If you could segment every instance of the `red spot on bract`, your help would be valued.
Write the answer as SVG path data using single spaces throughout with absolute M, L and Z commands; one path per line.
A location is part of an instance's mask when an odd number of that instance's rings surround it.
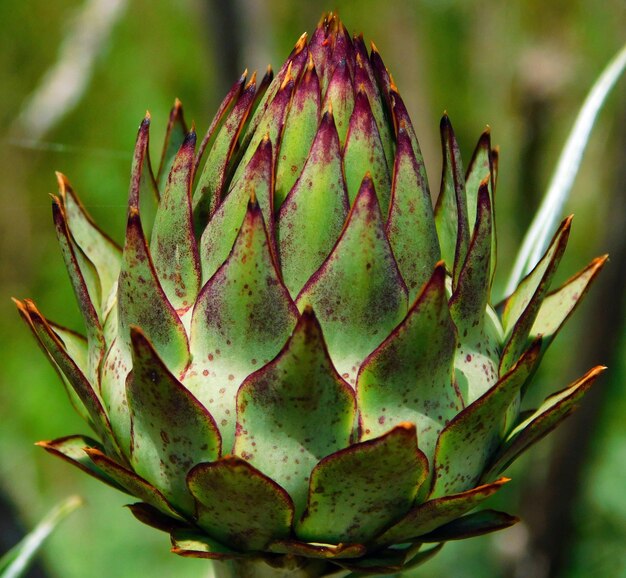
M 385 420 L 385 416 L 380 416 L 378 419 L 378 423 L 382 425 L 383 423 L 384 425 Z
M 472 355 L 471 354 L 467 354 L 466 356 L 466 360 L 467 362 L 471 362 L 472 358 Z

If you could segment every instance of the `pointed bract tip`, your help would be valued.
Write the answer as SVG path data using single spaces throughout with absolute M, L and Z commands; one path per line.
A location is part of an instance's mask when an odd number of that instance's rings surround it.
M 25 307 L 23 302 L 17 298 L 11 297 L 11 299 L 19 311 L 25 311 Z
M 55 171 L 55 175 L 57 180 L 59 192 L 62 196 L 68 189 L 71 190 L 71 187 L 68 178 L 62 173 L 58 171 Z
M 415 305 L 423 299 L 423 295 L 432 291 L 433 288 L 444 292 L 447 273 L 444 260 L 441 260 L 436 263 L 430 278 L 428 280 L 422 287 L 415 299 Z
M 299 332 L 303 332 L 307 336 L 307 340 L 315 339 L 315 338 L 323 340 L 323 336 L 322 329 L 315 313 L 311 305 L 307 304 L 300 316 L 292 333 L 292 337 Z
M 279 90 L 283 90 L 288 86 L 290 82 L 293 82 L 292 69 L 292 62 L 289 62 L 287 70 L 284 78 Z
M 102 451 L 96 448 L 88 447 L 86 447 L 82 450 L 91 458 L 102 458 L 102 457 L 106 459 L 108 457 Z
M 503 476 L 499 478 L 490 484 L 491 485 L 503 485 L 511 481 L 511 478 L 508 478 Z
M 301 317 L 307 316 L 308 317 L 315 317 L 314 311 L 312 305 L 308 304 L 306 304 L 304 309 L 301 315 Z
M 562 220 L 557 230 L 557 235 L 560 231 L 561 232 L 569 233 L 574 216 L 573 214 L 570 214 Z
M 433 272 L 432 278 L 441 277 L 445 280 L 446 270 L 445 260 L 439 260 L 435 265 Z
M 248 82 L 245 87 L 246 90 L 256 85 L 257 72 L 255 69 L 252 74 Z
M 304 32 L 299 38 L 297 42 L 296 41 L 295 50 L 296 54 L 302 51 L 306 44 L 308 36 L 308 32 Z
M 404 421 L 399 423 L 390 431 L 397 430 L 403 430 L 408 433 L 411 433 L 416 432 L 416 425 L 412 422 Z
M 455 133 L 454 134 L 454 129 L 448 113 L 444 110 L 443 116 L 442 116 L 440 124 L 440 130 L 441 134 L 446 136 L 446 138 L 453 138 Z
M 579 386 L 585 385 L 588 389 L 593 383 L 602 373 L 608 369 L 607 366 L 599 365 L 594 367 L 589 370 L 582 376 L 569 385 L 566 389 L 576 386 L 581 387 Z
M 195 128 L 195 122 L 193 122 L 191 128 L 187 134 L 186 134 L 181 147 L 185 149 L 188 148 L 194 149 L 196 144 L 197 134 Z
M 133 223 L 133 224 L 138 221 L 140 221 L 140 215 L 139 208 L 133 205 L 129 207 L 128 214 L 128 222 L 129 224 Z
M 374 42 L 372 41 L 370 41 L 370 45 L 372 53 L 380 54 Z
M 390 91 L 395 93 L 399 93 L 397 86 L 393 77 L 391 74 L 392 73 L 389 73 L 390 89 Z
M 149 344 L 149 341 L 143 330 L 138 326 L 132 323 L 129 327 L 131 341 L 134 349 L 141 347 L 143 347 L 147 344 Z
M 328 28 L 335 23 L 337 18 L 337 14 L 333 11 L 329 11 L 323 13 L 321 18 L 317 26 L 319 28 L 323 27 L 324 28 Z
M 144 118 L 141 123 L 142 127 L 150 124 L 151 120 L 151 114 L 149 110 L 146 110 L 146 112 L 144 116 Z
M 352 212 L 359 206 L 368 206 L 370 210 L 379 205 L 374 183 L 370 171 L 367 171 L 362 180 L 355 200 L 351 209 Z
M 174 105 L 174 109 L 178 110 L 182 109 L 182 104 L 181 100 L 177 97 L 175 99 Z
M 191 130 L 186 134 L 180 149 L 187 149 L 191 148 L 192 150 L 195 148 L 196 140 L 197 136 L 195 130 L 195 125 L 192 125 Z
M 33 301 L 27 298 L 20 302 L 21 303 L 26 311 L 30 314 L 39 314 L 39 312 Z
M 49 196 L 52 202 L 52 206 L 53 212 L 54 214 L 54 211 L 62 211 L 62 206 L 61 199 L 57 196 L 53 194 L 49 194 Z

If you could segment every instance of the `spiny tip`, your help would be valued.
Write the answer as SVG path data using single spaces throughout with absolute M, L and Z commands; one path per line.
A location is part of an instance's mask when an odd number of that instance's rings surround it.
M 280 90 L 284 90 L 289 83 L 289 82 L 293 81 L 292 70 L 292 62 L 289 62 L 287 70 L 284 78 L 282 84 L 281 82 Z
M 399 92 L 397 86 L 393 77 L 391 73 L 388 72 L 389 76 L 390 86 L 390 90 L 397 93 Z
M 63 195 L 67 192 L 67 190 L 71 188 L 69 184 L 69 181 L 65 175 L 59 171 L 55 171 L 55 174 L 60 194 Z
M 255 71 L 254 70 L 248 82 L 245 87 L 246 90 L 248 90 L 252 87 L 256 85 L 256 82 L 257 72 Z
M 397 431 L 402 431 L 408 434 L 409 434 L 413 433 L 416 429 L 416 425 L 412 422 L 406 421 L 402 421 L 396 425 L 394 429 Z
M 307 32 L 304 32 L 299 38 L 295 46 L 295 52 L 298 53 L 302 51 L 306 45 L 308 34 Z

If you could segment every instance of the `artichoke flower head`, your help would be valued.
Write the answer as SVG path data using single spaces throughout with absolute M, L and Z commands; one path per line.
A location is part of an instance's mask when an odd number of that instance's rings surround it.
M 603 368 L 598 367 L 546 400 L 536 411 L 520 415 L 520 404 L 544 352 L 606 261 L 600 257 L 558 289 L 550 286 L 567 242 L 571 219 L 564 220 L 539 264 L 496 309 L 490 301 L 496 251 L 494 208 L 497 162 L 488 131 L 482 134 L 465 173 L 450 119 L 441 119 L 443 166 L 441 190 L 433 210 L 423 159 L 407 109 L 377 50 L 349 34 L 335 14 L 326 14 L 310 38 L 303 34 L 278 74 L 242 76 L 227 94 L 200 145 L 186 126 L 179 101 L 172 110 L 158 171 L 154 175 L 148 153 L 149 115 L 140 124 L 133 160 L 125 242 L 120 248 L 90 218 L 64 176 L 59 175 L 60 195 L 52 200 L 56 232 L 86 328 L 85 337 L 47 320 L 30 300 L 17 301 L 18 308 L 64 382 L 73 405 L 93 429 L 94 439 L 80 434 L 42 443 L 43 448 L 139 501 L 128 507 L 140 521 L 170 533 L 176 554 L 228 561 L 241 569 L 255 566 L 314 577 L 340 572 L 389 574 L 425 562 L 447 541 L 491 532 L 513 524 L 517 518 L 492 510 L 471 511 L 508 481 L 499 474 L 519 455 L 569 414 Z

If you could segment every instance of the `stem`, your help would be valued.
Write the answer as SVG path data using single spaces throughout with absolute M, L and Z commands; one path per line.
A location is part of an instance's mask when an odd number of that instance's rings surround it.
M 229 561 L 217 562 L 213 563 L 213 578 L 320 578 L 334 572 L 325 561 L 285 555 L 277 558 L 271 564 L 261 559 L 237 559 Z

